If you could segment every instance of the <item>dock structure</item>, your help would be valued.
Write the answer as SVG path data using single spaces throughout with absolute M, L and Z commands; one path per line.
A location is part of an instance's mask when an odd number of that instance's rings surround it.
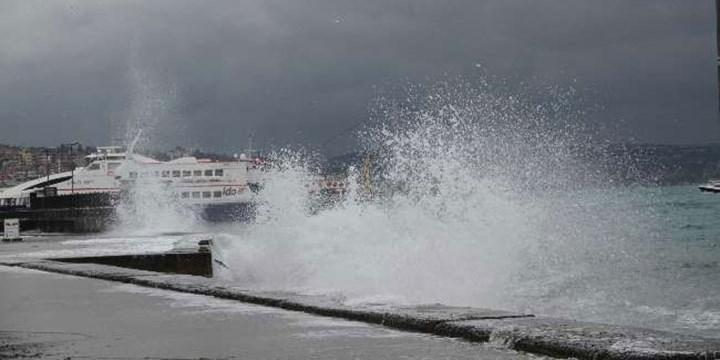
M 86 233 L 99 232 L 106 229 L 107 225 L 111 223 L 115 213 L 115 207 L 93 207 L 91 208 L 71 208 L 32 210 L 23 209 L 19 210 L 13 210 L 0 212 L 0 220 L 15 218 L 20 220 L 21 227 L 22 231 L 33 230 L 39 230 L 43 232 L 69 232 Z
M 97 232 L 105 230 L 115 217 L 115 201 L 109 194 L 75 194 L 73 195 L 39 196 L 30 196 L 30 207 L 17 207 L 0 210 L 0 226 L 3 219 L 19 219 L 21 231 L 35 229 L 45 232 Z

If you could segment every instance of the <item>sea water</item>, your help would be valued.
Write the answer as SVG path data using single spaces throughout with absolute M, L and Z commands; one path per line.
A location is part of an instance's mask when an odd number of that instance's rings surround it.
M 631 221 L 615 223 L 604 223 L 597 234 L 585 234 L 590 237 L 581 248 L 572 248 L 572 244 L 567 244 L 559 259 L 537 262 L 524 271 L 516 273 L 516 280 L 507 289 L 508 303 L 519 309 L 531 310 L 536 313 L 568 318 L 653 328 L 720 338 L 720 225 L 716 220 L 720 210 L 720 197 L 700 192 L 696 186 L 651 187 L 614 188 L 566 194 L 586 204 L 588 211 L 609 211 L 627 215 Z M 646 223 L 638 222 L 638 214 L 652 214 Z M 613 238 L 620 242 L 605 241 Z

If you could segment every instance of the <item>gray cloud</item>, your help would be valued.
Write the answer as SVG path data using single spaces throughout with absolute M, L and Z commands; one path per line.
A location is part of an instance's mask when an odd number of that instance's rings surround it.
M 0 141 L 5 143 L 54 144 L 71 140 L 100 144 L 125 134 L 126 123 L 139 122 L 152 125 L 155 139 L 164 146 L 179 144 L 229 151 L 244 147 L 248 132 L 254 132 L 260 144 L 308 143 L 334 153 L 350 148 L 349 138 L 336 135 L 368 117 L 368 107 L 381 88 L 406 81 L 426 81 L 455 75 L 476 76 L 481 70 L 512 83 L 571 86 L 587 90 L 585 102 L 603 109 L 590 113 L 588 121 L 608 123 L 620 141 L 632 137 L 644 142 L 691 143 L 718 141 L 720 129 L 717 119 L 714 4 L 710 2 L 664 1 L 538 1 L 322 0 L 159 1 L 15 1 L 0 2 Z

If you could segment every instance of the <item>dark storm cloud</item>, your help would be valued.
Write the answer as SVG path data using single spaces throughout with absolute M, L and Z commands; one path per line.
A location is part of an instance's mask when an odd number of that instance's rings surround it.
M 337 135 L 368 118 L 368 108 L 379 89 L 405 81 L 424 81 L 458 75 L 473 77 L 481 70 L 509 82 L 574 86 L 592 95 L 584 101 L 602 109 L 591 113 L 589 121 L 608 123 L 621 141 L 631 137 L 644 142 L 717 142 L 720 129 L 716 120 L 714 5 L 711 1 L 556 1 L 304 0 L 248 1 L 123 1 L 111 2 L 67 1 L 62 2 L 6 1 L 0 3 L 0 143 L 53 144 L 75 139 L 96 145 L 124 135 L 127 122 L 151 123 L 153 136 L 165 146 L 178 144 L 230 151 L 244 147 L 248 132 L 254 132 L 259 143 L 307 143 L 332 151 L 346 150 L 349 137 Z

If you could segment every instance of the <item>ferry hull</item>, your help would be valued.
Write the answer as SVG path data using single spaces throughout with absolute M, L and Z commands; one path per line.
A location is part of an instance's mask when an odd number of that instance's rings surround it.
M 200 211 L 201 218 L 208 222 L 247 222 L 255 219 L 256 211 L 255 204 L 247 202 L 239 202 L 237 203 L 226 203 L 202 205 Z

